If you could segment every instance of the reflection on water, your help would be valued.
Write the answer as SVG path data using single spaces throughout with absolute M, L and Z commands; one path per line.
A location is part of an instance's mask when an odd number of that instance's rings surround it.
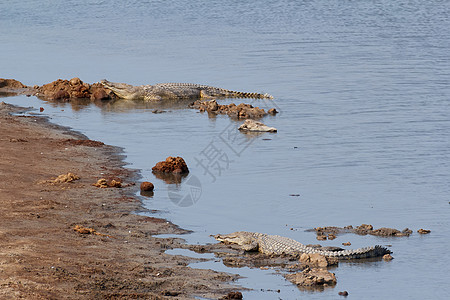
M 77 98 L 79 99 L 62 99 L 54 100 L 42 97 L 38 97 L 42 100 L 48 103 L 54 107 L 66 107 L 68 103 L 73 111 L 79 111 L 92 105 L 97 107 L 106 112 L 125 112 L 140 109 L 150 110 L 154 113 L 164 113 L 168 110 L 177 109 L 185 109 L 193 102 L 190 100 L 156 101 L 141 101 L 121 99 L 109 100 L 96 100 Z
M 10 97 L 18 95 L 16 94 L 18 93 L 6 92 L 0 92 L 0 98 L 6 97 Z
M 159 179 L 163 180 L 166 184 L 174 184 L 178 185 L 181 184 L 182 180 L 188 176 L 189 175 L 185 173 L 181 174 L 158 172 L 153 172 L 154 176 Z
M 154 195 L 154 191 L 142 191 L 141 189 L 140 194 L 140 195 L 145 197 L 152 198 Z

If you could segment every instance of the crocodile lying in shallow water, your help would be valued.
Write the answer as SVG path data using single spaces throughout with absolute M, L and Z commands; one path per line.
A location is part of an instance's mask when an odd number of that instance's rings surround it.
M 205 98 L 263 98 L 272 99 L 273 97 L 268 94 L 238 92 L 210 86 L 204 85 L 185 83 L 167 83 L 152 85 L 135 86 L 123 83 L 115 83 L 105 80 L 101 80 L 102 85 L 111 90 L 120 98 L 131 100 L 145 100 L 149 101 L 156 100 L 165 100 L 188 99 L 195 100 Z
M 379 245 L 351 250 L 344 250 L 334 251 L 324 250 L 319 248 L 309 247 L 289 238 L 276 235 L 269 235 L 260 233 L 240 231 L 224 235 L 219 234 L 214 236 L 215 239 L 225 243 L 236 244 L 240 246 L 246 251 L 258 251 L 264 254 L 271 255 L 298 255 L 303 253 L 310 254 L 316 253 L 328 257 L 334 257 L 340 259 L 353 259 L 377 257 L 392 253 L 391 251 L 386 248 Z

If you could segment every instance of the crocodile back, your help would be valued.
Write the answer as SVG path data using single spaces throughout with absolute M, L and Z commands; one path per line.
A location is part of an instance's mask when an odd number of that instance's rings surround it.
M 337 251 L 328 251 L 306 246 L 292 239 L 286 237 L 275 235 L 258 234 L 254 237 L 258 239 L 259 249 L 260 252 L 266 254 L 273 254 L 280 255 L 284 254 L 289 255 L 298 255 L 303 253 L 310 254 L 316 253 L 328 257 L 334 257 L 340 259 L 355 259 L 376 257 L 391 253 L 387 248 L 378 245 L 362 248 Z

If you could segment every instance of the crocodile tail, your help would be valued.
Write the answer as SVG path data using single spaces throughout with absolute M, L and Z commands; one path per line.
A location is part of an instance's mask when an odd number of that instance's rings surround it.
M 236 97 L 241 98 L 246 98 L 265 99 L 273 99 L 273 96 L 267 93 L 263 94 L 259 93 L 255 93 L 241 92 L 231 91 L 231 94 Z
M 338 258 L 343 259 L 358 259 L 371 258 L 378 257 L 382 256 L 386 254 L 391 254 L 392 252 L 386 248 L 379 245 L 377 245 L 372 247 L 361 248 L 354 250 L 346 250 L 350 252 L 351 253 L 346 253 L 346 254 L 342 256 L 338 256 Z

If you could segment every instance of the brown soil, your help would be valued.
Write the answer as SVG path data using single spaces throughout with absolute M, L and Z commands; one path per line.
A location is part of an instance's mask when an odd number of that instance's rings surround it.
M 119 177 L 124 182 L 129 183 L 135 181 L 136 173 L 124 168 L 115 148 L 88 140 L 80 136 L 50 124 L 41 118 L 13 116 L 7 114 L 16 108 L 0 102 L 0 121 L 2 130 L 0 136 L 0 237 L 0 299 L 7 299 L 133 299 L 137 298 L 154 299 L 168 299 L 177 294 L 177 299 L 191 298 L 195 295 L 217 299 L 234 290 L 227 282 L 236 278 L 230 275 L 209 270 L 198 270 L 187 267 L 188 262 L 195 260 L 180 256 L 165 255 L 164 250 L 181 245 L 182 240 L 171 238 L 155 238 L 156 234 L 187 232 L 162 219 L 132 213 L 143 210 L 139 200 L 130 196 L 139 187 L 125 184 L 123 188 L 108 188 L 102 189 L 92 186 L 100 177 Z M 54 180 L 63 173 L 72 180 Z

